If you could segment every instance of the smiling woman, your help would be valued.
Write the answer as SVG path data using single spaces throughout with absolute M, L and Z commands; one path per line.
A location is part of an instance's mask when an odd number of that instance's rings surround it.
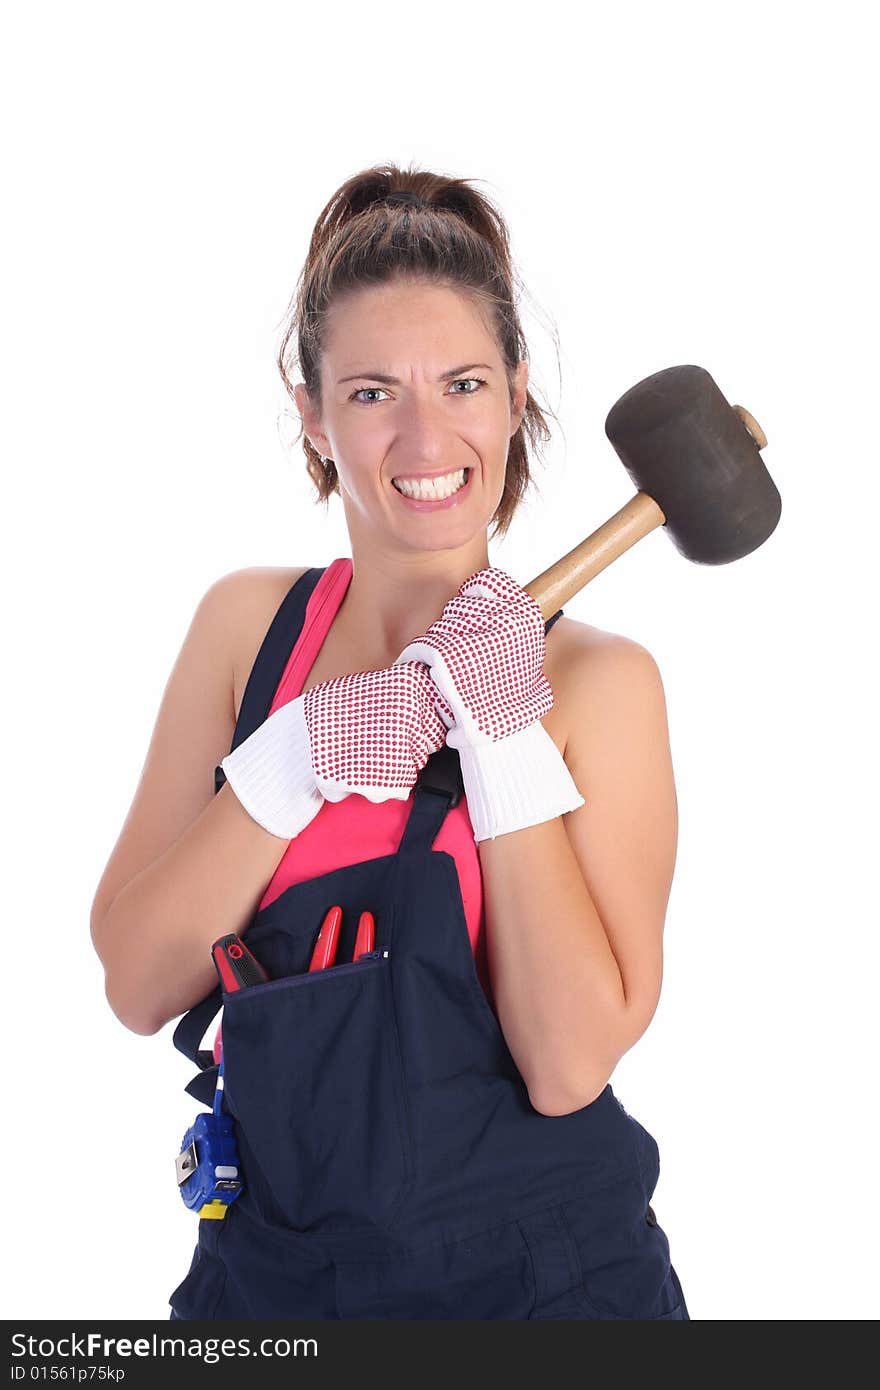
M 521 287 L 510 257 L 509 235 L 501 212 L 467 180 L 387 165 L 358 173 L 341 186 L 318 215 L 306 261 L 288 310 L 277 363 L 286 389 L 295 401 L 303 424 L 302 438 L 307 467 L 321 502 L 347 488 L 340 471 L 349 459 L 346 405 L 354 412 L 384 417 L 369 447 L 385 447 L 397 477 L 426 479 L 467 468 L 480 473 L 476 507 L 492 502 L 487 520 L 495 536 L 504 535 L 531 482 L 531 460 L 550 437 L 546 415 L 528 384 L 528 350 L 516 307 Z M 438 403 L 441 391 L 448 410 L 469 411 L 460 451 L 475 450 L 474 428 L 496 430 L 504 419 L 503 455 L 488 478 L 475 458 L 435 458 L 439 446 L 418 406 Z M 470 343 L 478 350 L 444 358 L 443 352 Z M 424 506 L 407 508 L 409 515 L 437 509 L 433 497 Z M 403 317 L 416 326 L 418 342 L 406 333 Z M 293 365 L 298 366 L 304 382 L 294 386 Z M 362 441 L 363 420 L 352 426 Z M 353 342 L 359 347 L 357 360 L 350 355 Z M 356 382 L 354 392 L 336 394 Z
M 471 547 L 493 520 L 510 519 L 511 437 L 520 429 L 526 404 L 528 364 L 524 359 L 508 369 L 489 313 L 472 292 L 398 273 L 386 283 L 368 285 L 335 298 L 324 314 L 318 396 L 302 382 L 293 390 L 306 435 L 323 460 L 333 457 L 334 488 L 341 496 L 353 545 L 361 550 L 384 542 L 426 555 L 439 549 Z M 390 365 L 395 371 L 371 367 L 352 372 L 354 344 L 360 361 Z M 463 348 L 470 348 L 473 362 L 450 368 Z M 486 563 L 486 555 L 473 550 L 474 569 Z
M 488 559 L 489 532 L 504 534 L 530 481 L 530 447 L 548 432 L 531 390 L 503 218 L 467 181 L 383 165 L 350 178 L 320 213 L 277 360 L 302 417 L 305 459 L 320 499 L 341 496 L 352 552 L 325 565 L 231 574 L 206 597 L 168 689 L 142 784 L 94 907 L 93 931 L 117 1010 L 136 1031 L 154 1032 L 184 1008 L 173 1042 L 200 1069 L 187 1088 L 236 1142 L 219 1169 L 184 1140 L 181 1193 L 202 1219 L 191 1269 L 170 1297 L 175 1318 L 687 1319 L 683 1293 L 650 1202 L 659 1174 L 658 1145 L 616 1098 L 608 1080 L 619 1058 L 646 1029 L 659 994 L 663 918 L 674 854 L 675 808 L 662 689 L 653 659 L 638 644 L 542 610 L 526 590 Z M 245 932 L 261 981 L 215 989 L 211 946 Z M 222 1006 L 222 1028 L 208 1053 L 201 1040 Z M 329 965 L 314 952 L 336 922 Z M 303 381 L 291 382 L 293 336 Z M 217 795 L 204 805 L 211 767 Z

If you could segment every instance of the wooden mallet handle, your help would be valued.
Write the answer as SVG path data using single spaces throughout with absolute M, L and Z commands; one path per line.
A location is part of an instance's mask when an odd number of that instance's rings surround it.
M 618 400 L 605 421 L 605 431 L 639 490 L 620 510 L 560 559 L 523 587 L 539 602 L 546 620 L 601 571 L 656 527 L 663 525 L 680 552 L 696 563 L 724 564 L 752 552 L 770 536 L 780 518 L 782 500 L 759 455 L 768 442 L 761 428 L 744 406 L 730 406 L 706 370 L 690 365 L 664 369 L 634 386 Z

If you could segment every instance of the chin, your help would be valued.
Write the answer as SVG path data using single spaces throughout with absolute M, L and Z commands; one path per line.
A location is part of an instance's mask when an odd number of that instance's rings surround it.
M 437 514 L 437 523 L 429 526 L 405 526 L 396 530 L 396 534 L 403 543 L 419 551 L 460 550 L 477 540 L 485 540 L 486 535 L 491 518 L 481 519 L 476 526 L 471 518 L 465 523 L 463 519 L 455 524 L 441 523 L 442 514 Z

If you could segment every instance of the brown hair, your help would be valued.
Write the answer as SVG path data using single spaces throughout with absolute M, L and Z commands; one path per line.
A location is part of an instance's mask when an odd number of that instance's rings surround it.
M 348 291 L 407 279 L 455 289 L 469 296 L 490 324 L 506 366 L 512 402 L 513 374 L 519 361 L 529 358 L 513 294 L 520 284 L 511 265 L 509 237 L 503 217 L 490 201 L 464 180 L 386 163 L 356 173 L 339 187 L 318 216 L 303 269 L 285 315 L 285 331 L 276 359 L 286 391 L 295 400 L 290 368 L 297 362 L 307 391 L 318 412 L 321 408 L 320 364 L 323 348 L 323 327 L 329 304 Z M 551 438 L 545 415 L 528 389 L 524 418 L 509 442 L 504 492 L 490 524 L 503 536 L 531 481 L 530 452 Z M 304 434 L 300 423 L 307 470 L 323 503 L 339 489 L 335 462 L 323 459 Z M 387 202 L 389 195 L 404 192 L 411 196 L 408 201 Z M 295 335 L 297 352 L 290 347 Z

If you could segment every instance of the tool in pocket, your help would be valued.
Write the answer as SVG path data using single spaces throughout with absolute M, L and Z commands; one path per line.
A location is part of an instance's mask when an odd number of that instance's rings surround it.
M 324 918 L 313 949 L 309 966 L 309 972 L 331 967 L 335 961 L 340 926 L 342 919 L 342 909 L 339 905 L 329 908 Z
M 343 914 L 340 906 L 334 905 L 326 912 L 313 949 L 309 967 L 309 971 L 327 968 L 335 963 L 340 928 Z M 365 910 L 360 913 L 356 938 L 352 955 L 352 963 L 356 962 L 361 956 L 374 953 L 375 922 L 371 911 Z
M 240 938 L 232 934 L 215 943 L 212 950 L 223 987 L 227 989 L 261 983 L 269 977 Z M 335 904 L 325 914 L 311 954 L 308 972 L 332 967 L 335 963 L 343 910 Z M 373 914 L 365 909 L 360 915 L 352 962 L 357 961 L 362 955 L 372 954 L 374 949 L 375 925 Z M 222 1022 L 218 1027 L 213 1046 L 213 1061 L 219 1065 L 222 1057 Z M 239 984 L 226 985 L 227 979 L 238 980 Z M 225 948 L 218 963 L 218 947 Z
M 375 925 L 371 911 L 365 910 L 360 915 L 352 960 L 356 961 L 362 956 L 373 952 L 374 947 Z
M 213 1052 L 218 1068 L 212 1111 L 198 1116 L 185 1135 L 176 1162 L 178 1186 L 184 1203 L 201 1218 L 222 1219 L 228 1207 L 243 1190 L 232 1116 L 223 1110 L 224 1068 L 221 1027 L 217 1029 Z M 222 989 L 228 993 L 267 982 L 270 976 L 237 934 L 231 932 L 212 944 L 212 957 Z M 329 968 L 335 963 L 342 913 L 341 906 L 333 905 L 325 914 L 311 956 L 309 971 Z M 360 915 L 352 961 L 374 954 L 375 923 L 371 912 L 363 911 Z
M 211 1113 L 199 1115 L 186 1133 L 176 1160 L 177 1180 L 182 1199 L 188 1208 L 197 1212 L 200 1218 L 223 1219 L 230 1204 L 240 1195 L 243 1188 L 232 1116 L 223 1110 L 224 1082 L 224 1066 L 221 1043 L 219 1057 L 219 1066 Z M 269 980 L 267 973 L 237 934 L 231 933 L 215 941 L 211 947 L 213 961 L 223 990 L 228 993 Z M 215 1052 L 220 1039 L 219 1032 Z

